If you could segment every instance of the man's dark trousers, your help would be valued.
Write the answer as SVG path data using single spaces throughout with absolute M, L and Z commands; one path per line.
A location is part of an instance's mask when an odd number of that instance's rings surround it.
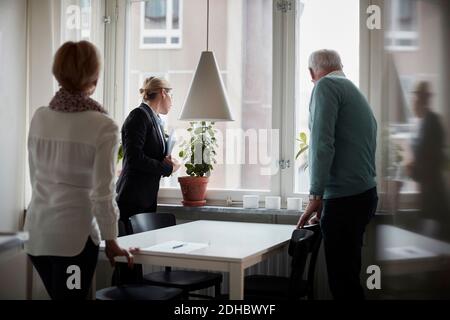
M 321 221 L 327 267 L 329 287 L 335 299 L 346 299 L 359 300 L 364 299 L 364 291 L 360 282 L 361 260 L 361 254 L 364 234 L 366 226 L 374 215 L 376 211 L 378 200 L 377 191 L 376 187 L 359 194 L 346 197 L 324 200 Z

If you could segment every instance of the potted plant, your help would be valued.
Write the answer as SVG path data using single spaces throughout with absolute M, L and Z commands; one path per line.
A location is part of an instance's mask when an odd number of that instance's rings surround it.
M 190 122 L 190 126 L 187 130 L 190 134 L 189 140 L 183 142 L 180 146 L 181 150 L 178 155 L 183 161 L 187 161 L 185 164 L 187 176 L 180 177 L 178 178 L 183 196 L 183 206 L 202 206 L 206 204 L 206 193 L 207 185 L 213 166 L 216 162 L 215 158 L 216 154 L 215 147 L 218 147 L 215 135 L 214 122 L 207 123 L 205 120 L 200 122 Z
M 117 163 L 118 163 L 122 160 L 124 156 L 123 147 L 122 143 L 120 143 L 119 146 L 118 150 Z
M 309 147 L 309 146 L 306 133 L 305 132 L 301 132 L 296 140 L 300 142 L 299 146 L 299 150 L 296 155 L 295 159 L 297 160 L 301 155 L 305 153 L 303 163 L 300 167 L 304 169 L 305 171 L 308 166 L 307 153 L 306 153 Z

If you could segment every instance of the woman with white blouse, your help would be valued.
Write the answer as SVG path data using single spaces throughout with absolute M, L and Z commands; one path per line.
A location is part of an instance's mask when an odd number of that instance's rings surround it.
M 118 210 L 115 201 L 115 175 L 119 136 L 118 127 L 99 103 L 90 98 L 95 90 L 100 70 L 100 60 L 98 52 L 94 45 L 86 41 L 65 43 L 56 53 L 53 66 L 53 73 L 61 88 L 52 99 L 48 107 L 41 107 L 35 113 L 31 122 L 28 141 L 30 176 L 32 187 L 32 198 L 27 211 L 25 228 L 29 233 L 29 241 L 25 244 L 25 249 L 43 281 L 47 291 L 52 299 L 86 299 L 97 262 L 100 240 L 106 240 L 106 254 L 113 266 L 115 256 L 126 256 L 130 267 L 134 264 L 132 253 L 135 249 L 126 250 L 119 247 L 117 243 Z M 80 274 L 80 281 L 70 277 L 76 273 Z

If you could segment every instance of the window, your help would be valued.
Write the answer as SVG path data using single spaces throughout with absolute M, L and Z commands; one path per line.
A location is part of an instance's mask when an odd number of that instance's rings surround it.
M 216 123 L 220 145 L 217 158 L 218 162 L 211 175 L 208 187 L 209 198 L 214 197 L 215 192 L 243 190 L 253 190 L 264 193 L 271 193 L 279 182 L 277 176 L 267 172 L 272 165 L 271 160 L 266 154 L 272 150 L 270 141 L 272 125 L 272 18 L 273 0 L 251 1 L 238 1 L 216 0 L 210 4 L 209 49 L 214 52 L 228 95 L 235 121 L 226 123 Z M 126 74 L 124 117 L 142 101 L 139 91 L 145 78 L 151 76 L 164 76 L 173 86 L 173 106 L 169 114 L 164 118 L 167 131 L 176 130 L 179 142 L 190 123 L 177 120 L 185 99 L 202 51 L 206 50 L 206 2 L 199 1 L 193 2 L 188 6 L 181 7 L 181 1 L 151 1 L 147 2 L 129 2 L 127 23 Z M 172 192 L 180 197 L 177 177 L 185 174 L 184 165 L 179 172 L 171 177 L 162 179 L 160 196 Z M 181 36 L 181 16 L 185 17 L 183 24 L 183 40 L 187 45 L 177 50 L 161 50 L 161 44 L 169 49 L 169 34 Z M 139 27 L 135 22 L 140 13 L 143 17 L 141 30 L 153 40 L 147 40 L 151 45 L 142 46 L 142 38 L 137 31 Z M 168 17 L 172 15 L 175 2 L 179 8 L 176 12 L 176 17 L 168 24 Z M 180 149 L 178 142 L 172 154 L 177 155 Z M 227 198 L 221 193 L 220 199 Z M 252 157 L 261 154 L 256 160 Z M 173 28 L 179 28 L 176 34 Z
M 103 19 L 105 15 L 105 0 L 100 1 L 86 0 L 64 0 L 60 2 L 61 10 L 60 30 L 55 30 L 55 39 L 54 40 L 58 47 L 65 42 L 70 41 L 79 41 L 84 40 L 89 41 L 96 45 L 102 57 L 104 56 L 104 48 L 105 26 Z M 93 98 L 103 104 L 104 75 L 101 75 L 95 92 Z M 59 3 L 55 3 L 57 6 Z
M 316 50 L 327 48 L 336 50 L 341 56 L 345 74 L 354 84 L 359 85 L 359 0 L 339 0 L 335 1 L 323 0 L 302 0 L 300 14 L 297 24 L 298 33 L 296 50 L 297 54 L 296 69 L 296 86 L 295 91 L 296 95 L 295 112 L 296 116 L 295 137 L 301 132 L 306 132 L 309 139 L 308 117 L 309 113 L 309 103 L 313 85 L 308 70 L 308 60 L 310 53 Z M 305 166 L 307 159 L 307 152 L 303 154 L 295 164 L 295 193 L 309 193 L 309 173 Z M 298 150 L 299 142 L 295 140 L 295 155 Z M 319 22 L 321 27 L 316 27 Z M 316 20 L 320 16 L 320 22 Z M 323 10 L 324 6 L 328 10 Z
M 359 0 L 347 0 L 316 0 L 292 1 L 285 11 L 272 0 L 243 1 L 216 0 L 210 3 L 209 49 L 214 52 L 225 85 L 235 121 L 215 124 L 221 140 L 217 159 L 219 163 L 213 170 L 208 187 L 208 200 L 224 200 L 230 197 L 234 200 L 242 200 L 242 194 L 279 195 L 284 199 L 289 196 L 305 196 L 308 191 L 308 172 L 299 168 L 301 163 L 294 159 L 298 143 L 295 139 L 300 131 L 309 132 L 307 123 L 309 98 L 312 89 L 307 66 L 307 58 L 312 51 L 323 48 L 334 48 L 341 54 L 347 76 L 358 85 L 359 81 Z M 171 1 L 127 1 L 126 17 L 117 29 L 125 31 L 118 38 L 117 47 L 125 47 L 124 57 L 115 64 L 116 70 L 125 70 L 123 85 L 119 80 L 117 96 L 124 99 L 116 101 L 117 122 L 122 123 L 130 111 L 141 104 L 140 88 L 145 78 L 151 76 L 164 76 L 173 86 L 174 103 L 170 113 L 164 118 L 167 131 L 176 130 L 179 142 L 186 135 L 189 124 L 178 119 L 201 54 L 206 48 L 206 4 L 201 1 L 194 1 L 179 9 L 179 28 L 183 30 L 183 42 L 187 44 L 177 50 L 161 50 L 169 43 L 167 31 Z M 177 177 L 186 174 L 183 166 L 174 176 L 162 179 L 159 197 L 164 198 L 180 198 L 181 194 Z M 142 46 L 144 28 L 154 36 L 153 43 Z M 321 17 L 321 28 L 317 28 L 317 16 Z M 177 155 L 180 147 L 177 143 L 173 154 Z M 151 8 L 151 3 L 160 5 Z M 332 9 L 324 11 L 325 6 Z
M 182 5 L 182 0 L 149 0 L 147 1 L 142 1 L 140 5 L 141 17 L 141 21 L 140 32 L 141 36 L 140 43 L 140 48 L 145 49 L 159 49 L 182 48 L 182 14 L 183 10 Z
M 386 4 L 386 8 L 388 13 L 386 21 L 387 27 L 387 31 L 385 37 L 385 44 L 388 50 L 416 50 L 418 46 L 418 15 L 417 0 L 393 0 Z
M 70 41 L 68 40 L 75 41 L 85 40 L 95 42 L 95 36 L 96 27 L 95 22 L 99 17 L 100 1 L 84 0 L 63 0 L 61 3 L 62 16 L 61 23 L 61 42 Z

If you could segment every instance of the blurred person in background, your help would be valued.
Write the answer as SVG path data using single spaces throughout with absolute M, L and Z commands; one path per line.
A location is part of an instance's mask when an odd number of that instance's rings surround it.
M 409 174 L 420 186 L 420 207 L 422 220 L 420 222 L 423 232 L 431 236 L 441 236 L 448 232 L 449 216 L 450 215 L 444 178 L 444 168 L 447 162 L 445 152 L 445 132 L 438 114 L 432 111 L 430 107 L 432 95 L 429 83 L 422 81 L 417 84 L 413 92 L 414 96 L 413 109 L 416 116 L 420 121 L 420 126 L 418 134 L 413 143 L 413 161 L 407 165 L 407 170 Z

